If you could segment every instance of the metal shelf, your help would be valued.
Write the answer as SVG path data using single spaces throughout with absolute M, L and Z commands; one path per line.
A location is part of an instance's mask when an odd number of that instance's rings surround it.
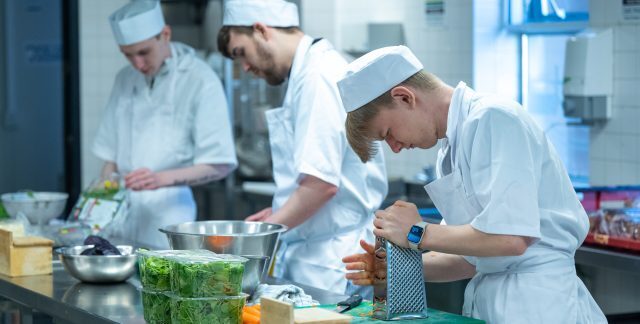
M 584 265 L 615 270 L 632 272 L 636 273 L 640 273 L 640 255 L 609 250 L 604 248 L 600 248 L 589 246 L 582 246 L 576 251 L 575 258 L 575 263 L 578 265 Z

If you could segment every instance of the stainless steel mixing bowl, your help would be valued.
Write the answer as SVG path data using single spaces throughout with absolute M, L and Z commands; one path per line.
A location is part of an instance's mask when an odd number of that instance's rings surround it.
M 82 251 L 94 246 L 92 245 L 81 245 L 57 249 L 61 261 L 66 270 L 74 277 L 84 282 L 97 283 L 106 283 L 121 282 L 126 280 L 135 273 L 136 267 L 136 256 L 133 251 L 133 246 L 121 245 L 116 246 L 123 255 L 81 255 Z
M 242 291 L 249 295 L 253 295 L 253 293 L 257 287 L 262 281 L 267 269 L 267 265 L 269 264 L 269 257 L 265 256 L 259 256 L 243 255 L 242 257 L 249 259 L 244 265 L 244 269 L 242 285 Z
M 287 226 L 277 224 L 258 222 L 232 221 L 199 221 L 197 222 L 189 222 L 163 227 L 160 231 L 166 234 L 172 249 L 180 250 L 195 249 L 207 249 L 216 253 L 239 255 L 250 255 L 267 256 L 272 257 L 279 237 L 281 233 L 287 230 Z

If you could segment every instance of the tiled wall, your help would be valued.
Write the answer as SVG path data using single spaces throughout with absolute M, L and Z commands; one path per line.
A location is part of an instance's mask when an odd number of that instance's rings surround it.
M 333 0 L 326 1 L 302 0 L 302 29 L 308 34 L 328 38 L 339 50 L 360 50 L 367 46 L 366 24 L 370 22 L 400 22 L 404 24 L 404 31 L 407 44 L 422 62 L 427 70 L 437 75 L 446 82 L 454 86 L 461 80 L 472 86 L 473 63 L 472 46 L 472 0 L 444 1 L 444 14 L 436 19 L 429 19 L 425 12 L 425 1 L 359 0 L 351 0 L 347 1 Z M 437 146 L 428 150 L 420 150 L 404 151 L 398 154 L 391 152 L 385 143 L 385 152 L 389 177 L 411 179 L 425 167 L 434 165 L 437 154 Z
M 81 87 L 80 91 L 81 119 L 81 137 L 82 183 L 83 187 L 88 186 L 91 180 L 99 176 L 103 163 L 91 153 L 91 147 L 112 87 L 117 71 L 128 63 L 120 52 L 114 39 L 107 19 L 112 12 L 128 2 L 127 0 L 81 0 L 79 4 L 80 56 L 80 79 Z
M 595 28 L 612 28 L 614 34 L 613 55 L 613 80 L 612 119 L 602 126 L 592 127 L 591 132 L 590 163 L 590 181 L 592 185 L 605 185 L 640 184 L 640 35 L 640 21 L 624 21 L 622 13 L 622 1 L 596 0 L 590 0 L 590 25 Z

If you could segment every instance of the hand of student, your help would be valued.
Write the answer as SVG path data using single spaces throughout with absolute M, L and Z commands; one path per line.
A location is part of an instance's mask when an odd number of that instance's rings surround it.
M 408 247 L 407 235 L 413 225 L 421 221 L 417 208 L 414 204 L 398 200 L 392 206 L 388 207 L 384 211 L 380 210 L 375 213 L 374 226 L 374 230 L 373 231 L 376 236 L 380 236 L 401 247 L 409 248 Z
M 263 221 L 272 214 L 272 209 L 273 208 L 269 207 L 249 216 L 244 220 L 247 221 L 252 221 L 259 222 Z
M 162 180 L 160 173 L 154 172 L 147 168 L 141 168 L 133 171 L 125 176 L 125 187 L 131 189 L 135 191 L 147 190 L 151 190 L 159 188 L 164 186 Z
M 345 263 L 347 270 L 355 270 L 358 272 L 350 272 L 345 275 L 346 279 L 351 280 L 356 285 L 372 285 L 374 281 L 374 246 L 361 239 L 360 244 L 366 253 L 356 254 L 347 256 L 342 259 L 342 262 Z

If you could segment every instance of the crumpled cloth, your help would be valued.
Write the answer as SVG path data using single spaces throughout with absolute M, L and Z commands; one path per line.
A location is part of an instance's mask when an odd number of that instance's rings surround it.
M 297 307 L 319 305 L 319 302 L 315 300 L 309 295 L 305 294 L 303 289 L 294 285 L 276 285 L 260 284 L 256 289 L 251 299 L 251 304 L 259 303 L 262 296 L 264 296 L 286 302 L 291 303 Z

